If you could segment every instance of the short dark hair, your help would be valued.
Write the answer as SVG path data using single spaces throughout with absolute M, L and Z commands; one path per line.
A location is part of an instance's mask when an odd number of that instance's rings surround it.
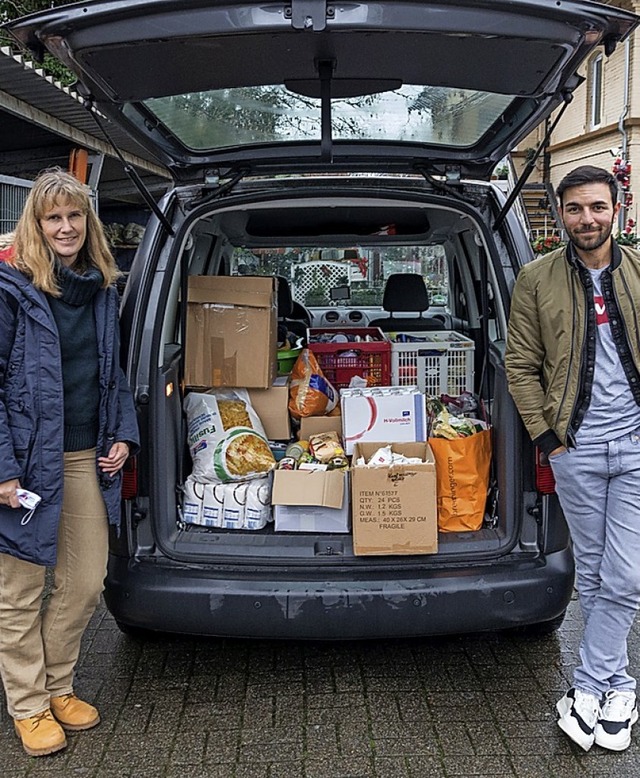
M 584 165 L 576 168 L 569 172 L 560 182 L 556 190 L 556 194 L 562 208 L 563 205 L 563 194 L 569 188 L 586 184 L 595 183 L 603 183 L 608 185 L 611 193 L 612 203 L 614 207 L 618 200 L 619 190 L 619 185 L 617 179 L 610 172 L 603 168 L 589 165 Z

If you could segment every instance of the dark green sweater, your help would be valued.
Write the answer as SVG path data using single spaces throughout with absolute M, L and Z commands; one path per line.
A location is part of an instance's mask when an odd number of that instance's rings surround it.
M 91 268 L 81 275 L 60 264 L 57 270 L 58 284 L 62 292 L 62 297 L 47 297 L 59 331 L 62 365 L 64 404 L 64 452 L 85 450 L 96 446 L 98 430 L 99 376 L 97 339 L 93 301 L 103 282 L 103 277 L 99 270 Z

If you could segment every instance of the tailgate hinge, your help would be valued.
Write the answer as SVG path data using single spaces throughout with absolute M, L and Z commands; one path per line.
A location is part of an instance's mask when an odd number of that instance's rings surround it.
M 291 18 L 293 29 L 303 29 L 307 30 L 320 31 L 325 29 L 327 18 L 333 18 L 335 14 L 335 8 L 327 8 L 327 0 L 291 0 L 291 6 L 285 9 L 285 18 Z

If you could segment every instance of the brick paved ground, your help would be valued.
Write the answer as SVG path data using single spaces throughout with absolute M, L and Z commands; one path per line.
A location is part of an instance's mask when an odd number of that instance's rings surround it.
M 573 602 L 563 628 L 553 636 L 539 639 L 492 634 L 439 639 L 339 644 L 295 644 L 168 638 L 140 642 L 122 636 L 104 607 L 96 613 L 84 642 L 76 691 L 99 705 L 104 722 L 94 731 L 69 735 L 69 747 L 58 755 L 37 759 L 24 756 L 3 705 L 0 709 L 0 778 L 55 775 L 102 778 L 467 778 L 514 776 L 521 778 L 600 777 L 633 778 L 640 775 L 640 724 L 630 748 L 620 755 L 595 747 L 586 755 L 558 730 L 553 713 L 555 703 L 567 687 L 577 650 L 580 624 L 577 603 Z M 635 625 L 629 650 L 632 664 L 640 674 L 640 626 Z

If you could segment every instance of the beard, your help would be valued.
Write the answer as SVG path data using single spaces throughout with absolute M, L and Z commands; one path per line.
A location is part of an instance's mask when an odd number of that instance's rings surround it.
M 596 225 L 593 230 L 586 233 L 579 230 L 567 230 L 570 239 L 577 248 L 584 251 L 593 251 L 604 245 L 608 240 L 612 232 L 613 226 L 613 217 L 611 221 L 608 225 Z

